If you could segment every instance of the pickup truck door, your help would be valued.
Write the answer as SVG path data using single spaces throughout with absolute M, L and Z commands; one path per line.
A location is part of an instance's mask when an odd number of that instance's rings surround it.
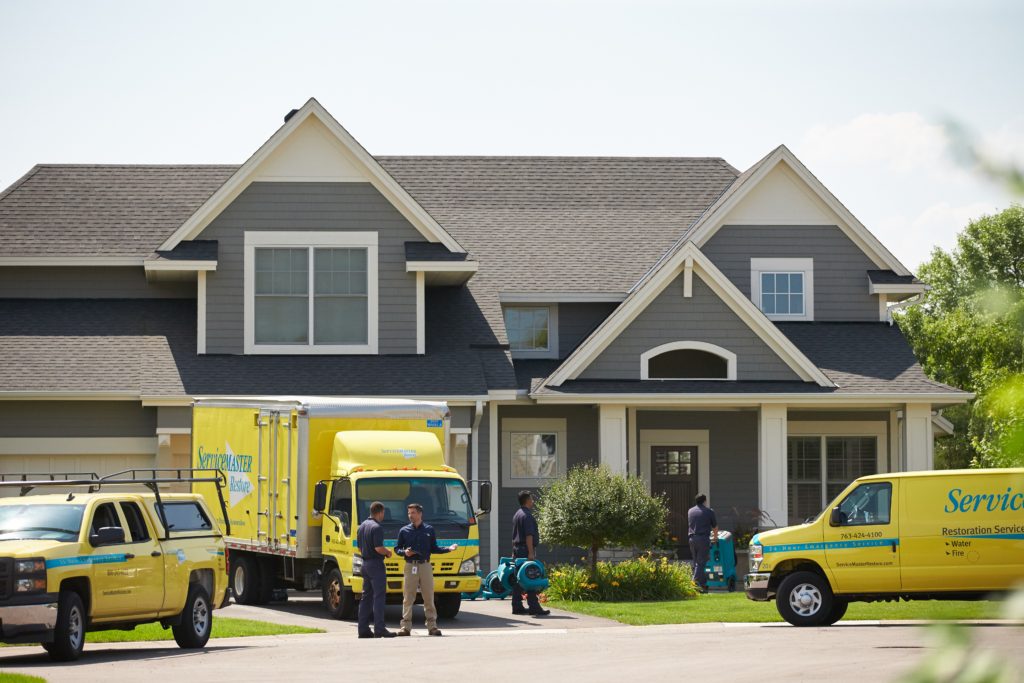
M 149 557 L 149 550 L 138 544 L 132 543 L 120 511 L 114 502 L 105 502 L 95 506 L 88 527 L 90 535 L 105 527 L 117 527 L 125 530 L 125 542 L 99 546 L 88 545 L 88 550 L 83 559 L 90 565 L 92 589 L 92 617 L 101 620 L 116 620 L 121 617 L 137 617 L 156 612 L 152 605 L 155 600 L 152 592 L 157 591 L 161 602 L 163 593 L 162 580 L 155 587 L 149 570 L 154 558 Z
M 838 514 L 828 511 L 823 521 L 824 526 L 823 537 L 827 562 L 836 582 L 836 591 L 844 593 L 889 593 L 899 591 L 901 586 L 898 512 L 897 507 L 899 479 L 888 481 L 867 481 L 857 486 L 837 503 Z
M 140 611 L 151 613 L 159 612 L 163 606 L 165 595 L 164 561 L 161 544 L 154 533 L 155 527 L 146 516 L 141 505 L 132 501 L 121 501 L 120 506 L 130 537 L 126 539 L 134 549 L 132 553 L 136 556 L 128 562 L 135 573 L 134 580 L 137 586 L 136 603 Z

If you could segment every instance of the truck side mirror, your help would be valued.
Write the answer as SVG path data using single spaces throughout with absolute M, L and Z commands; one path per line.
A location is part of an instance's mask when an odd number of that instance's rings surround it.
M 842 512 L 838 506 L 832 509 L 830 517 L 830 522 L 831 526 L 844 526 L 847 520 L 846 514 Z
M 315 486 L 313 504 L 313 510 L 316 512 L 321 513 L 325 510 L 327 503 L 327 483 L 323 481 L 319 481 Z
M 478 514 L 486 514 L 490 512 L 492 507 L 492 485 L 490 481 L 482 481 L 479 486 L 479 509 Z
M 89 539 L 90 544 L 95 547 L 122 544 L 125 542 L 125 533 L 123 527 L 101 527 L 96 533 L 90 534 Z

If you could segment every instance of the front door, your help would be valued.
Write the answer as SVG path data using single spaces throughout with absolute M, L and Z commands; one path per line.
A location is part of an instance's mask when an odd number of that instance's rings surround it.
M 689 548 L 687 538 L 688 525 L 687 513 L 696 495 L 698 458 L 696 446 L 667 446 L 659 445 L 651 447 L 652 479 L 652 494 L 665 494 L 669 513 L 667 521 L 670 536 L 675 537 L 681 551 L 681 556 L 689 557 Z
M 837 502 L 835 515 L 832 510 L 825 511 L 823 537 L 827 562 L 837 583 L 838 590 L 845 593 L 858 592 L 868 593 L 895 592 L 901 588 L 898 514 L 894 501 L 898 499 L 899 479 L 888 481 L 869 481 L 859 484 Z

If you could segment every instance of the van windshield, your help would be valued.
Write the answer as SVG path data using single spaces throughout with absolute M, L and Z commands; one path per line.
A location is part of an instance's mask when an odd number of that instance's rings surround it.
M 84 505 L 23 504 L 0 505 L 0 540 L 55 540 L 67 542 L 76 540 L 80 533 L 84 509 Z
M 369 518 L 369 508 L 372 502 L 379 501 L 385 505 L 384 529 L 387 536 L 408 523 L 407 504 L 418 503 L 423 506 L 424 521 L 432 525 L 440 538 L 462 537 L 468 527 L 476 523 L 470 497 L 463 483 L 456 479 L 404 477 L 400 478 L 365 479 L 358 481 L 356 489 L 356 505 L 357 519 L 361 521 Z

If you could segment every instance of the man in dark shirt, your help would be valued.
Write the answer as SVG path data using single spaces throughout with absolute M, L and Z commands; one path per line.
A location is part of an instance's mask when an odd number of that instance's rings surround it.
M 384 536 L 381 524 L 385 515 L 385 507 L 380 501 L 374 501 L 370 506 L 370 517 L 361 523 L 357 531 L 358 550 L 362 558 L 362 567 L 363 589 L 358 611 L 358 638 L 390 638 L 396 635 L 386 629 L 384 615 L 386 592 L 386 571 L 383 559 L 391 556 L 391 551 L 384 546 Z M 374 627 L 372 633 L 369 626 L 372 618 Z
M 398 636 L 411 636 L 412 610 L 418 590 L 422 594 L 426 625 L 430 636 L 442 636 L 436 624 L 437 614 L 434 602 L 434 584 L 430 557 L 432 553 L 448 553 L 458 548 L 457 544 L 441 547 L 437 545 L 435 531 L 431 525 L 423 522 L 423 506 L 418 503 L 411 503 L 406 507 L 410 523 L 399 531 L 395 550 L 396 554 L 405 558 L 402 620 Z
M 532 511 L 534 500 L 530 491 L 524 490 L 519 493 L 518 499 L 521 507 L 513 516 L 513 558 L 526 558 L 530 560 L 536 560 L 536 550 L 539 543 L 539 534 L 537 524 L 533 516 Z M 535 591 L 526 591 L 528 610 L 523 608 L 522 601 L 522 593 L 513 573 L 512 598 L 512 614 L 530 614 L 536 616 L 547 616 L 551 611 L 541 608 Z
M 693 576 L 702 593 L 707 593 L 706 564 L 709 558 L 711 538 L 717 539 L 717 521 L 714 511 L 705 505 L 707 499 L 704 494 L 699 494 L 695 500 L 696 505 L 688 511 L 688 537 L 693 566 Z

